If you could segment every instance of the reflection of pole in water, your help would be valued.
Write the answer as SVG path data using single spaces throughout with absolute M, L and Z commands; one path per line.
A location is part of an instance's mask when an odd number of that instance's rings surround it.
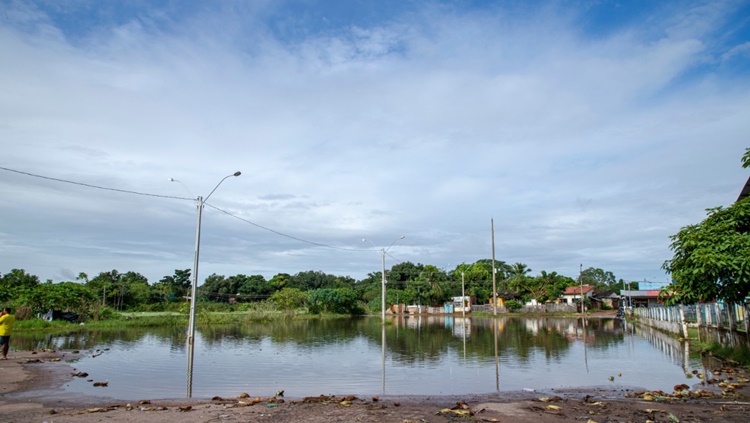
M 188 346 L 188 353 L 187 386 L 187 398 L 191 398 L 192 394 L 192 385 L 193 369 L 194 347 L 194 343 L 189 341 Z
M 466 332 L 467 328 L 465 316 L 462 320 L 463 336 L 463 347 L 464 359 L 464 363 L 466 360 Z
M 385 325 L 382 325 L 382 381 L 382 393 L 384 396 L 385 392 L 385 369 L 386 347 L 386 332 Z
M 498 337 L 498 323 L 496 317 L 494 320 L 494 337 L 495 355 L 495 359 L 496 381 L 496 389 L 499 393 L 500 390 L 499 385 L 499 360 Z
M 587 359 L 587 341 L 586 343 L 587 337 L 587 321 L 585 317 L 583 319 L 582 317 L 583 335 L 584 357 L 586 372 L 588 373 L 589 371 Z

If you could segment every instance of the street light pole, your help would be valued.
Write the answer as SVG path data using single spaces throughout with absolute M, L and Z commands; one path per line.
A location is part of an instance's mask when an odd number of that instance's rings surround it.
M 461 271 L 462 279 L 462 297 L 461 301 L 462 305 L 462 316 L 465 320 L 465 310 L 466 306 L 465 291 L 465 272 Z
M 382 265 L 381 270 L 381 288 L 382 292 L 381 305 L 381 314 L 382 314 L 381 318 L 383 323 L 385 322 L 385 316 L 386 294 L 386 287 L 385 264 L 385 254 L 386 250 L 383 248 L 381 248 Z
M 237 177 L 241 175 L 240 170 L 234 173 L 225 177 L 218 183 L 204 200 L 201 196 L 197 196 L 197 220 L 196 237 L 194 259 L 194 266 L 193 279 L 191 287 L 191 302 L 189 323 L 188 332 L 188 342 L 190 346 L 194 344 L 196 304 L 196 296 L 198 277 L 200 246 L 200 239 L 202 215 L 203 205 L 208 199 L 225 180 L 231 177 Z
M 385 256 L 389 249 L 398 241 L 405 238 L 405 236 L 400 236 L 402 237 L 396 239 L 386 248 L 380 248 L 381 254 L 381 289 L 382 293 L 381 304 L 381 315 L 382 323 L 385 324 L 385 315 L 386 293 L 386 287 L 385 264 Z M 371 241 L 363 238 L 363 242 L 368 242 L 374 246 Z
M 202 212 L 204 204 L 208 199 L 225 180 L 231 177 L 237 177 L 241 175 L 240 170 L 223 178 L 204 199 L 201 195 L 196 198 L 197 210 L 196 236 L 194 254 L 193 279 L 191 285 L 190 308 L 188 331 L 188 381 L 187 396 L 191 398 L 192 388 L 192 375 L 194 352 L 195 324 L 198 275 L 199 264 Z M 187 191 L 187 187 L 178 180 L 169 177 L 169 181 L 181 183 Z

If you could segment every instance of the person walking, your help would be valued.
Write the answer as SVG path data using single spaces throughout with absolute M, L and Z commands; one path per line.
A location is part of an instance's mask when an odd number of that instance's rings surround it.
M 11 335 L 13 326 L 15 322 L 15 317 L 11 313 L 11 309 L 7 307 L 0 312 L 0 345 L 2 353 L 2 359 L 7 361 L 7 354 L 9 350 L 9 346 L 10 336 Z

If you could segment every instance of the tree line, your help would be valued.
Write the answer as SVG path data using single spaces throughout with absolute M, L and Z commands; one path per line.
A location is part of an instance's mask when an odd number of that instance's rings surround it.
M 75 281 L 56 283 L 49 281 L 42 283 L 36 275 L 27 273 L 22 269 L 14 269 L 0 276 L 0 305 L 29 308 L 32 314 L 43 313 L 50 309 L 76 312 L 81 316 L 97 319 L 114 311 L 150 311 L 185 310 L 190 295 L 191 283 L 191 269 L 178 269 L 153 284 L 146 277 L 134 271 L 122 273 L 116 270 L 102 272 L 91 278 L 85 273 L 80 273 Z M 294 309 L 305 308 L 312 313 L 324 312 L 354 314 L 380 311 L 382 272 L 373 272 L 361 280 L 310 270 L 294 274 L 280 273 L 267 280 L 264 276 L 239 274 L 231 276 L 210 274 L 197 289 L 198 305 L 238 303 L 265 301 L 280 309 Z M 408 262 L 398 263 L 386 272 L 387 284 L 386 303 L 440 305 L 462 294 L 462 283 L 466 295 L 475 297 L 478 303 L 488 303 L 492 297 L 492 259 L 483 259 L 471 264 L 462 264 L 449 271 L 430 265 Z M 502 261 L 495 261 L 497 294 L 506 294 L 520 301 L 536 300 L 540 302 L 557 299 L 567 287 L 582 283 L 593 285 L 601 290 L 618 291 L 625 286 L 637 290 L 637 281 L 626 284 L 621 280 L 617 281 L 612 273 L 598 268 L 587 268 L 576 279 L 553 272 L 541 271 L 539 275 L 531 276 L 531 269 L 523 263 L 508 264 Z

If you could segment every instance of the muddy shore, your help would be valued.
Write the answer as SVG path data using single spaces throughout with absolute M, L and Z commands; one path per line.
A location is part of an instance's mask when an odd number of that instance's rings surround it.
M 607 390 L 600 388 L 555 391 L 554 395 L 532 392 L 496 393 L 489 395 L 458 397 L 374 397 L 360 398 L 343 393 L 339 395 L 302 398 L 286 398 L 276 393 L 238 393 L 238 397 L 197 400 L 164 400 L 144 398 L 139 401 L 123 401 L 61 395 L 55 390 L 74 377 L 74 368 L 69 361 L 74 360 L 78 353 L 71 351 L 12 351 L 8 360 L 0 361 L 0 422 L 7 422 L 154 422 L 219 422 L 228 421 L 311 422 L 395 422 L 400 423 L 474 421 L 501 422 L 713 422 L 740 422 L 750 420 L 750 376 L 745 368 L 723 368 L 716 378 L 668 393 L 652 392 L 638 388 L 631 390 Z

